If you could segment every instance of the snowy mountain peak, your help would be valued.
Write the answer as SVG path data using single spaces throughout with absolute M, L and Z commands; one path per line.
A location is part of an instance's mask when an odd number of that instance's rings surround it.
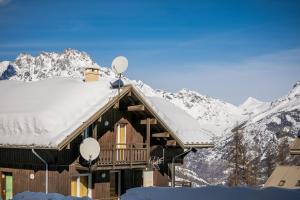
M 27 81 L 34 81 L 44 79 L 50 77 L 56 76 L 67 77 L 83 77 L 83 71 L 85 67 L 99 67 L 88 55 L 87 53 L 69 48 L 60 53 L 52 52 L 42 52 L 35 56 L 25 53 L 21 53 L 12 64 L 13 65 L 17 75 L 10 78 L 13 79 Z
M 241 109 L 242 109 L 244 114 L 249 111 L 254 112 L 254 110 L 265 105 L 269 104 L 268 102 L 264 102 L 252 97 L 248 97 L 239 107 Z M 259 111 L 260 110 L 256 111 L 259 112 Z
M 298 81 L 294 84 L 293 88 L 300 87 L 300 81 Z
M 0 77 L 4 71 L 6 71 L 7 68 L 9 64 L 9 61 L 4 61 L 0 62 Z
M 177 93 L 181 93 L 185 94 L 190 93 L 197 95 L 199 95 L 199 93 L 195 91 L 185 88 L 182 88 L 182 89 L 177 92 Z
M 290 97 L 294 97 L 299 98 L 300 96 L 300 81 L 297 81 L 293 86 L 293 87 L 289 94 Z
M 245 108 L 249 106 L 250 104 L 250 106 L 254 104 L 259 104 L 263 103 L 263 102 L 257 99 L 252 97 L 248 97 L 247 100 L 242 103 L 239 107 L 241 108 Z
M 248 117 L 248 118 L 253 116 L 264 111 L 265 110 L 269 108 L 269 104 L 271 103 L 261 101 L 256 99 L 257 98 L 249 97 L 246 101 L 239 106 L 239 107 L 242 111 L 243 115 L 247 115 Z

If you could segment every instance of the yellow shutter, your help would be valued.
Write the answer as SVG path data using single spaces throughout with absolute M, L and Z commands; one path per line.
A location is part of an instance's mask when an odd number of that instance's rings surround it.
M 77 177 L 72 177 L 71 182 L 71 196 L 72 196 L 76 197 L 77 195 Z
M 79 192 L 79 197 L 84 197 L 88 196 L 88 176 L 79 176 L 81 177 L 72 177 L 71 182 L 71 196 L 77 197 L 77 192 Z M 78 178 L 79 178 L 79 188 L 76 186 L 78 186 L 77 183 Z
M 121 124 L 120 127 L 120 143 L 122 144 L 121 147 L 122 148 L 126 148 L 126 145 L 123 144 L 126 144 L 126 137 L 125 133 L 126 135 L 125 130 L 125 126 L 126 128 L 125 124 Z
M 118 143 L 117 148 L 120 149 L 125 149 L 126 147 L 126 124 L 120 124 L 118 128 L 117 139 L 117 145 Z
M 81 176 L 80 179 L 80 197 L 84 197 L 88 196 L 88 177 L 86 176 Z

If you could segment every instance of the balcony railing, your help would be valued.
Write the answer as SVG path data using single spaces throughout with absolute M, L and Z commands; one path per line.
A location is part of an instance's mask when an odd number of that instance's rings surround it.
M 148 160 L 147 155 L 147 144 L 143 143 L 139 143 L 141 144 L 117 144 L 101 145 L 101 149 L 98 162 L 97 164 L 99 167 L 106 166 L 114 166 L 112 167 L 118 166 L 127 165 L 132 167 L 138 165 L 143 165 L 147 164 Z

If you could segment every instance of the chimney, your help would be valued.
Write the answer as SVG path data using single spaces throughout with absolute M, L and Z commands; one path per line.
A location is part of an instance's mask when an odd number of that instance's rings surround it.
M 98 81 L 99 79 L 99 68 L 95 67 L 86 67 L 84 71 L 84 81 L 87 82 Z

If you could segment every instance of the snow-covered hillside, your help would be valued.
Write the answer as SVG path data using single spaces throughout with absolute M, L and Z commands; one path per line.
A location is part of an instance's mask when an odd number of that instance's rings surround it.
M 235 125 L 243 123 L 242 130 L 247 144 L 253 149 L 259 149 L 262 163 L 266 157 L 266 150 L 270 149 L 277 151 L 281 141 L 286 137 L 290 142 L 294 138 L 296 133 L 300 128 L 300 82 L 297 82 L 287 95 L 271 102 L 262 102 L 251 97 L 246 100 L 242 105 L 236 106 L 221 100 L 210 97 L 187 89 L 183 89 L 174 93 L 155 89 L 141 81 L 125 79 L 135 85 L 148 96 L 160 96 L 176 105 L 184 110 L 199 121 L 199 126 L 215 136 L 216 148 L 209 150 L 198 151 L 198 155 L 192 155 L 187 158 L 186 167 L 198 175 L 199 180 L 202 178 L 211 183 L 222 183 L 228 175 L 226 160 L 222 160 L 222 156 L 227 151 L 225 145 L 232 135 L 231 130 Z M 35 81 L 44 79 L 55 76 L 83 78 L 83 68 L 93 66 L 98 66 L 89 56 L 87 53 L 72 49 L 67 49 L 62 53 L 48 52 L 43 52 L 36 56 L 22 53 L 18 56 L 15 61 L 6 61 L 0 62 L 0 80 L 12 79 L 23 81 Z M 101 76 L 114 81 L 115 75 L 110 68 L 100 67 Z
M 243 119 L 241 110 L 237 107 L 231 104 L 218 99 L 215 99 L 211 97 L 197 93 L 197 92 L 186 89 L 183 89 L 175 93 L 168 92 L 161 90 L 156 90 L 157 93 L 181 108 L 190 114 L 200 122 L 202 128 L 210 132 L 215 136 L 221 136 L 225 133 L 227 129 L 231 127 L 238 121 Z
M 286 152 L 283 163 L 287 164 L 290 163 L 299 163 L 300 159 L 297 157 L 290 156 L 288 152 L 288 147 L 293 141 L 297 133 L 300 129 L 300 82 L 297 82 L 288 94 L 270 103 L 263 103 L 251 98 L 240 106 L 244 115 L 245 115 L 249 118 L 239 125 L 244 137 L 244 142 L 247 146 L 248 150 L 247 154 L 250 161 L 258 158 L 259 172 L 258 177 L 260 185 L 265 181 L 268 175 L 267 169 L 272 162 L 274 166 L 279 163 L 278 157 L 278 153 L 282 145 L 284 146 Z M 201 151 L 196 155 L 189 155 L 186 160 L 186 167 L 196 172 L 200 177 L 204 178 L 212 183 L 221 184 L 225 182 L 228 175 L 228 163 L 225 155 L 230 151 L 227 145 L 233 137 L 233 135 L 229 130 L 224 136 L 216 140 L 216 147 L 211 150 L 205 150 Z
M 279 139 L 285 136 L 288 136 L 290 140 L 294 137 L 300 128 L 300 82 L 297 82 L 288 94 L 272 102 L 264 108 L 258 113 L 253 115 L 242 128 L 247 134 L 244 134 L 249 141 L 253 146 L 257 140 L 260 141 L 260 145 L 266 148 L 269 145 L 274 142 L 273 138 L 276 137 L 275 141 L 279 141 Z

